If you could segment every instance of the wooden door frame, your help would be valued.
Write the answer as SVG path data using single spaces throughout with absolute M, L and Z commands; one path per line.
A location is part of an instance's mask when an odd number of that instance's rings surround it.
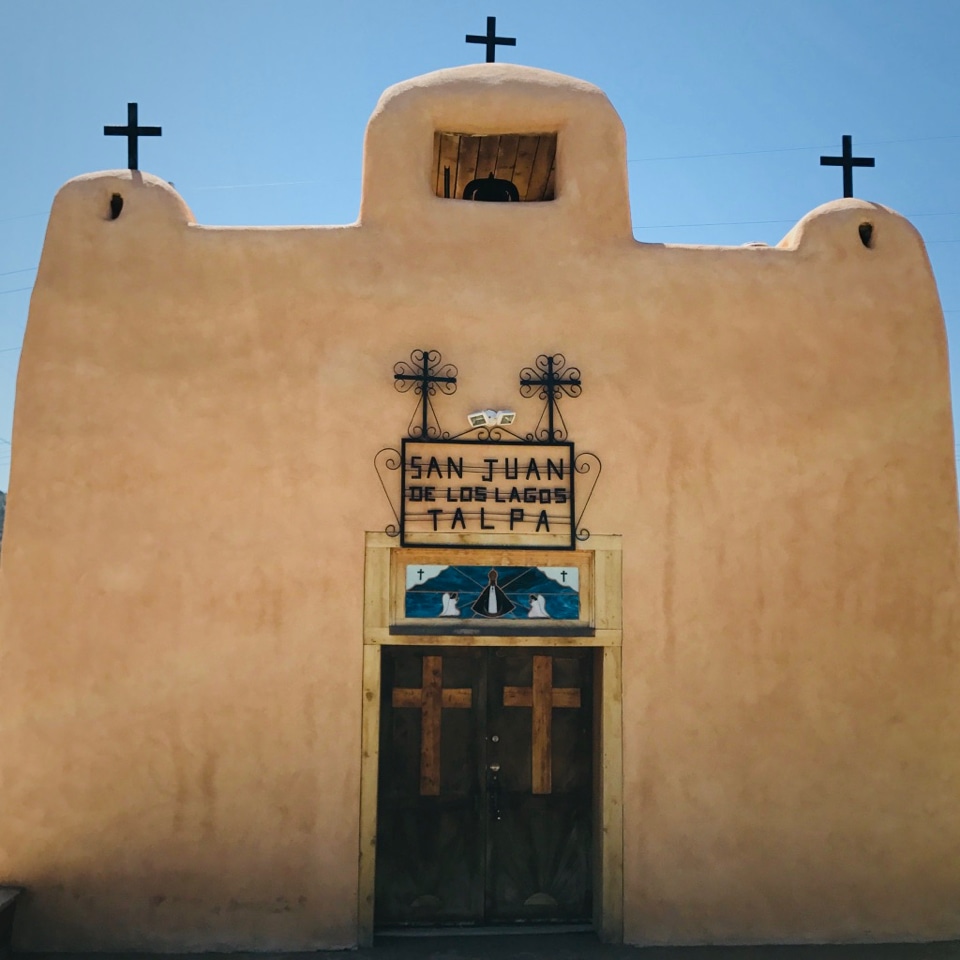
M 360 818 L 358 892 L 358 944 L 365 947 L 373 943 L 374 923 L 381 666 L 381 646 L 485 646 L 594 647 L 595 720 L 594 725 L 594 927 L 603 943 L 623 942 L 623 848 L 621 540 L 618 536 L 593 536 L 576 550 L 593 574 L 582 594 L 585 606 L 581 616 L 591 627 L 587 636 L 519 635 L 515 636 L 415 635 L 390 633 L 400 608 L 396 572 L 402 564 L 427 562 L 425 556 L 434 552 L 419 548 L 400 548 L 396 539 L 381 533 L 366 533 L 362 684 Z M 485 564 L 547 563 L 569 554 L 504 549 L 500 552 L 465 548 L 444 553 L 451 562 Z

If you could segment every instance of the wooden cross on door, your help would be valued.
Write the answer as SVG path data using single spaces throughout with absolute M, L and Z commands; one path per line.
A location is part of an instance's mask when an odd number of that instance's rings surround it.
M 548 655 L 533 655 L 533 682 L 531 687 L 504 687 L 503 700 L 505 707 L 532 707 L 532 794 L 550 794 L 552 790 L 552 710 L 558 708 L 579 708 L 581 704 L 581 691 L 577 688 L 553 688 L 553 657 Z
M 468 708 L 472 706 L 472 692 L 471 688 L 444 689 L 442 685 L 442 656 L 423 656 L 421 688 L 394 688 L 392 692 L 392 707 L 420 707 L 421 714 L 420 795 L 425 796 L 440 796 L 441 721 L 443 708 Z

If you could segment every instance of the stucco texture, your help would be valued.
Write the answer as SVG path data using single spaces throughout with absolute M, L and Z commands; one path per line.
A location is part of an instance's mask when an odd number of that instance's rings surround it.
M 918 232 L 893 210 L 854 199 L 815 209 L 775 248 L 676 247 L 634 241 L 628 207 L 624 129 L 605 96 L 589 84 L 541 71 L 499 64 L 440 71 L 387 90 L 367 129 L 360 221 L 348 226 L 237 230 L 198 225 L 173 187 L 147 173 L 104 171 L 67 182 L 53 203 L 18 375 L 11 478 L 0 582 L 0 880 L 29 888 L 16 935 L 20 949 L 303 949 L 356 943 L 364 533 L 392 520 L 374 469 L 374 454 L 404 434 L 416 399 L 393 390 L 393 363 L 426 346 L 460 367 L 459 392 L 435 405 L 450 428 L 478 407 L 515 407 L 520 430 L 532 429 L 541 406 L 517 397 L 517 373 L 543 352 L 562 352 L 583 371 L 583 396 L 562 406 L 574 441 L 604 460 L 586 526 L 623 537 L 625 940 L 638 943 L 933 939 L 960 936 L 960 765 L 956 484 L 945 334 L 935 283 Z M 493 133 L 559 131 L 556 201 L 526 204 L 455 203 L 432 195 L 434 131 Z M 118 220 L 108 214 L 114 192 L 125 200 Z M 857 229 L 874 225 L 869 249 Z

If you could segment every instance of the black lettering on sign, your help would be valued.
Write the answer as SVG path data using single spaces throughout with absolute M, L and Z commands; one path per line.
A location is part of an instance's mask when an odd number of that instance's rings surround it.
M 503 540 L 546 549 L 570 549 L 575 529 L 571 514 L 574 498 L 573 447 L 569 444 L 490 443 L 475 441 L 403 441 L 402 452 L 400 531 L 401 546 L 422 546 L 503 545 Z

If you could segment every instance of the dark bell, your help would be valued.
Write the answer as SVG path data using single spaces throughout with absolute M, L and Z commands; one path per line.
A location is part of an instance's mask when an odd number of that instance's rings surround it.
M 469 182 L 463 190 L 463 199 L 470 200 L 492 202 L 518 202 L 520 198 L 517 188 L 511 181 L 496 178 L 492 172 L 488 177 L 475 179 Z

